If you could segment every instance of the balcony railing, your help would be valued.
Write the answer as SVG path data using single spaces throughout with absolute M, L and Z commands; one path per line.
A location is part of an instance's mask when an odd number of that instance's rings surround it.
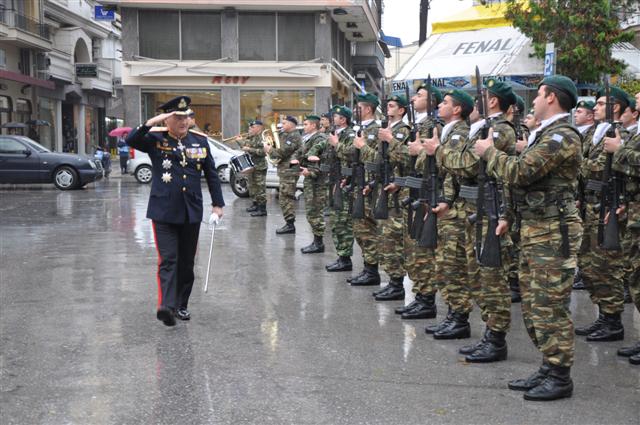
M 46 40 L 50 40 L 51 34 L 49 25 L 44 24 L 24 15 L 20 14 L 13 10 L 7 9 L 0 9 L 0 21 L 10 26 L 13 26 L 22 30 L 38 36 Z

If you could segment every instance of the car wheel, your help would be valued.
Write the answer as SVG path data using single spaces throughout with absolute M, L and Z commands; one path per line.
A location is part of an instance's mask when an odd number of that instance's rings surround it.
M 238 176 L 235 172 L 231 172 L 230 179 L 230 184 L 233 192 L 237 196 L 241 198 L 245 198 L 249 197 L 249 192 L 246 177 L 242 176 Z
M 71 190 L 77 188 L 79 185 L 79 180 L 78 175 L 75 169 L 69 166 L 62 166 L 55 170 L 54 175 L 54 184 L 58 189 L 63 190 Z
M 217 166 L 217 170 L 218 176 L 221 182 L 227 183 L 229 181 L 227 181 L 225 176 L 226 170 L 228 167 L 228 165 L 222 165 L 218 167 Z
M 141 165 L 136 169 L 134 174 L 137 181 L 142 184 L 147 184 L 151 182 L 152 178 L 152 170 L 150 166 L 146 165 Z

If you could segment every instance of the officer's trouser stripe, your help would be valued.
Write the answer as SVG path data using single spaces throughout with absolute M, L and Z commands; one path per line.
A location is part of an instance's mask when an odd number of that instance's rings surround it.
M 152 221 L 152 226 L 154 237 L 154 242 L 156 247 L 156 251 L 158 256 L 158 261 L 156 277 L 157 281 L 158 301 L 158 307 L 162 306 L 162 287 L 160 277 L 160 267 L 162 263 L 162 257 L 158 248 L 158 243 L 156 233 L 156 229 L 155 222 Z

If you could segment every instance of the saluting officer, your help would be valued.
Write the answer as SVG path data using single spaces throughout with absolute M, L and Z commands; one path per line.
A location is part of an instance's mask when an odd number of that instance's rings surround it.
M 152 185 L 146 218 L 151 219 L 159 258 L 157 275 L 158 283 L 158 299 L 157 318 L 167 326 L 175 326 L 175 316 L 182 320 L 190 320 L 190 314 L 187 307 L 194 280 L 194 261 L 201 222 L 203 215 L 203 199 L 200 180 L 203 171 L 207 182 L 212 202 L 212 212 L 222 218 L 224 203 L 220 183 L 213 158 L 205 135 L 193 130 L 189 131 L 190 97 L 180 95 L 158 108 L 164 112 L 150 119 L 133 131 L 126 141 L 128 145 L 149 154 L 152 164 Z M 164 122 L 166 127 L 153 127 Z

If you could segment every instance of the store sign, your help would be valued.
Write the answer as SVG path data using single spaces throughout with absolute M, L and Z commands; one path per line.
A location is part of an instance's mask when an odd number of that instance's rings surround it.
M 106 21 L 115 21 L 115 7 L 111 6 L 105 6 L 95 5 L 95 20 Z
M 460 42 L 453 52 L 453 56 L 461 54 L 462 55 L 474 55 L 486 53 L 505 51 L 509 51 L 515 46 L 512 38 L 503 39 L 493 39 L 478 41 Z
M 246 76 L 217 76 L 212 78 L 212 84 L 244 84 L 248 81 L 250 77 Z
M 76 77 L 81 78 L 97 78 L 97 64 L 88 63 L 86 64 L 79 63 L 81 64 L 75 64 L 75 73 Z

